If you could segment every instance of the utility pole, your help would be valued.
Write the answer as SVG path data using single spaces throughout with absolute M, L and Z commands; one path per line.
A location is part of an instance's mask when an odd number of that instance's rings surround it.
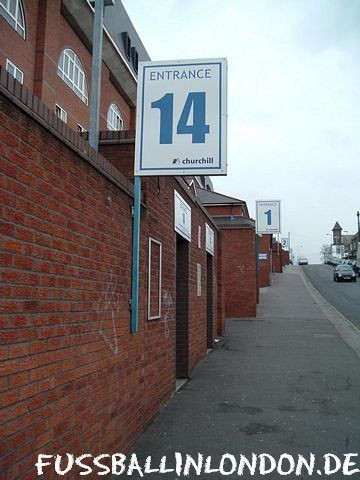
M 100 98 L 101 78 L 103 31 L 104 9 L 107 6 L 114 6 L 114 0 L 95 0 L 91 3 L 95 10 L 94 13 L 93 40 L 92 49 L 92 80 L 91 85 L 90 108 L 89 144 L 96 150 L 98 150 L 99 136 L 99 118 Z

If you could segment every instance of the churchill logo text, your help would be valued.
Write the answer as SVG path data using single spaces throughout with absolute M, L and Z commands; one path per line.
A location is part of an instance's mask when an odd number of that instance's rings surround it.
M 187 165 L 194 165 L 213 164 L 214 162 L 214 157 L 210 157 L 190 158 L 187 157 L 182 159 L 180 158 L 175 158 L 172 160 L 172 164 L 175 165 L 180 165 L 178 164 Z

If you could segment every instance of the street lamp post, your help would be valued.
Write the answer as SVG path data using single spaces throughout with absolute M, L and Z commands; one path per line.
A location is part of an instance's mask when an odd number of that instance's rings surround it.
M 358 231 L 358 240 L 360 243 L 360 212 L 358 211 L 357 212 Z
M 304 248 L 303 247 L 301 244 L 299 247 L 298 245 L 298 263 L 299 265 L 300 255 L 300 248 Z

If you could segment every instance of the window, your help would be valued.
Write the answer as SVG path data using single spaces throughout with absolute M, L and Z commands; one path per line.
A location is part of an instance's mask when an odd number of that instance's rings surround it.
M 75 93 L 85 104 L 88 104 L 88 93 L 86 80 L 84 70 L 81 63 L 79 57 L 75 53 L 75 52 L 69 49 L 65 49 L 61 54 L 58 64 L 57 72 L 60 77 Z
M 122 32 L 122 37 L 125 54 L 129 61 L 131 58 L 131 40 L 128 34 L 128 32 Z
M 21 0 L 0 0 L 0 13 L 3 18 L 25 39 L 25 25 L 23 8 Z
M 120 108 L 114 103 L 112 103 L 109 108 L 107 114 L 107 129 L 110 130 L 123 130 L 124 128 L 124 122 L 121 113 Z
M 135 47 L 133 47 L 131 48 L 132 56 L 132 62 L 134 69 L 135 73 L 138 73 L 138 53 Z
M 86 132 L 86 129 L 80 124 L 77 125 L 78 129 L 78 132 L 83 133 L 81 132 Z
M 149 238 L 149 253 L 148 276 L 148 320 L 160 319 L 161 315 L 161 302 L 162 280 L 162 243 L 152 238 Z
M 6 69 L 16 80 L 22 84 L 23 84 L 23 80 L 24 76 L 23 72 L 13 63 L 8 59 L 7 58 L 6 65 Z
M 55 112 L 58 117 L 65 123 L 67 123 L 67 112 L 61 107 L 57 104 L 55 106 Z

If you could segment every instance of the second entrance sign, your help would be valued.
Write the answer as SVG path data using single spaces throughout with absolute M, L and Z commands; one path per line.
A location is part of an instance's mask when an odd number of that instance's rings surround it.
M 272 234 L 281 232 L 280 223 L 280 200 L 269 200 L 267 201 L 256 201 L 256 230 L 258 234 Z
M 226 175 L 227 113 L 227 66 L 226 59 L 212 59 L 210 60 L 196 60 L 157 62 L 140 62 L 139 67 L 137 106 L 135 175 Z

